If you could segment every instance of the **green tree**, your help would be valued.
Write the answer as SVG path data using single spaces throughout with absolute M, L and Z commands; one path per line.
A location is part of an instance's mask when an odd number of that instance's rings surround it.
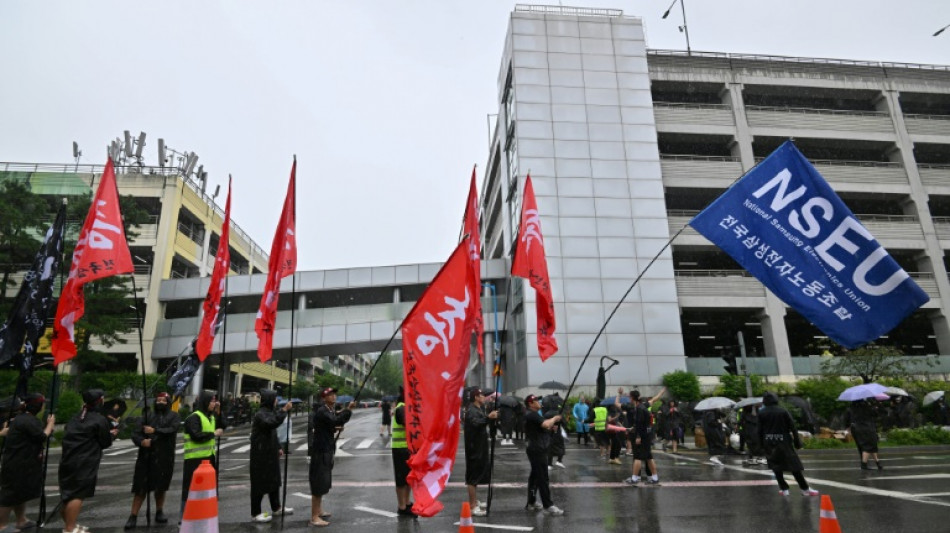
M 403 376 L 402 359 L 400 355 L 390 352 L 381 354 L 372 376 L 374 378 L 377 391 L 384 395 L 393 395 L 397 394 L 399 386 L 403 384 Z
M 6 295 L 13 282 L 11 276 L 26 269 L 26 265 L 32 262 L 41 244 L 41 238 L 55 215 L 56 209 L 50 209 L 49 205 L 43 197 L 33 193 L 26 182 L 17 180 L 8 180 L 0 184 L 0 318 L 5 319 L 13 300 Z
M 699 379 L 694 373 L 682 370 L 679 370 L 662 375 L 662 381 L 674 399 L 681 401 L 694 401 L 700 399 L 701 395 Z
M 864 383 L 870 383 L 882 378 L 904 378 L 920 370 L 918 362 L 932 367 L 936 364 L 931 357 L 907 357 L 898 347 L 877 345 L 872 343 L 853 350 L 845 350 L 839 355 L 833 355 L 827 356 L 821 365 L 822 373 L 828 376 L 859 376 Z

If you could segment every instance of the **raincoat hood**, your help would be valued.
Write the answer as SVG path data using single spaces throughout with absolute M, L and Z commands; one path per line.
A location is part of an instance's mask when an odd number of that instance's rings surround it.
M 763 405 L 778 405 L 778 397 L 774 393 L 770 392 L 766 392 L 763 396 Z
M 199 395 L 196 404 L 198 409 L 206 413 L 209 413 L 210 404 L 215 397 L 215 393 L 211 391 L 202 391 Z

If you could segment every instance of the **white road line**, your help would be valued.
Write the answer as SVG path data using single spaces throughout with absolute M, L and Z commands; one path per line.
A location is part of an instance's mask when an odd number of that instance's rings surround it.
M 115 450 L 117 451 L 107 452 L 102 455 L 109 457 L 112 457 L 132 452 L 137 450 L 137 448 L 124 448 L 126 449 Z
M 305 442 L 305 444 L 299 446 L 293 451 L 306 451 L 306 450 L 308 446 Z
M 398 514 L 390 511 L 386 511 L 363 506 L 355 506 L 354 509 L 386 517 L 393 518 L 398 518 Z
M 885 480 L 908 479 L 943 479 L 950 478 L 950 473 L 935 473 L 933 474 L 907 475 L 901 476 L 875 476 L 866 478 L 869 481 Z
M 942 493 L 927 493 L 915 494 L 919 497 L 941 497 L 950 496 L 950 492 L 944 492 Z
M 252 445 L 248 444 L 243 446 L 232 451 L 232 453 L 244 453 L 250 450 L 251 446 Z
M 226 468 L 223 470 L 228 471 L 240 469 L 246 469 L 247 467 L 247 465 L 240 465 L 234 467 Z
M 494 524 L 490 524 L 474 522 L 474 527 L 478 528 L 497 529 L 515 531 L 532 531 L 535 529 L 532 527 L 520 526 L 514 526 Z M 455 527 L 456 526 L 460 525 L 459 521 L 454 523 Z
M 806 477 L 809 485 L 826 486 L 863 493 L 893 498 L 920 503 L 935 505 L 946 507 L 950 507 L 950 502 L 933 501 L 927 499 L 921 495 L 898 491 L 894 491 L 879 489 L 817 478 L 810 477 Z M 718 467 L 751 474 L 756 474 L 769 477 L 773 476 L 772 471 L 753 470 L 726 464 L 724 467 Z M 698 463 L 704 463 L 706 461 L 683 456 L 680 459 L 691 461 Z
M 370 447 L 376 439 L 364 439 L 363 441 L 358 444 L 355 448 L 356 449 L 366 449 Z

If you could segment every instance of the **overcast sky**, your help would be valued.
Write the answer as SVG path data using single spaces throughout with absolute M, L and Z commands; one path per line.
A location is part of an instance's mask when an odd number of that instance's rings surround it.
M 126 130 L 146 132 L 146 164 L 157 165 L 157 138 L 176 150 L 196 152 L 209 175 L 209 192 L 234 175 L 233 219 L 269 251 L 294 153 L 298 158 L 298 218 L 299 268 L 303 270 L 444 261 L 456 244 L 472 165 L 478 164 L 480 185 L 487 155 L 488 115 L 497 112 L 496 78 L 509 15 L 516 2 L 498 0 L 236 1 L 57 1 L 3 0 L 0 11 L 0 162 L 72 162 L 71 143 L 76 140 L 83 151 L 82 163 L 104 164 L 106 143 Z M 950 0 L 687 0 L 686 11 L 692 50 L 950 65 L 950 30 L 937 38 L 930 35 L 950 22 Z M 660 19 L 669 1 L 575 1 L 563 5 L 616 8 L 643 19 L 650 49 L 686 49 L 679 4 L 665 21 Z

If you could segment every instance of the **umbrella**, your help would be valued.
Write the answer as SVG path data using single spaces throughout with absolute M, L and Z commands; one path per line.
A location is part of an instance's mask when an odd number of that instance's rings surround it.
M 699 402 L 693 409 L 698 411 L 731 408 L 735 406 L 735 402 L 734 402 L 728 398 L 722 397 L 709 397 Z
M 837 399 L 840 401 L 857 401 L 885 394 L 887 389 L 885 386 L 875 383 L 869 383 L 867 384 L 857 385 L 844 390 Z
M 736 403 L 734 407 L 737 409 L 740 409 L 749 406 L 760 404 L 764 401 L 762 397 L 749 397 L 743 399 Z
M 355 397 L 348 395 L 339 395 L 337 398 L 337 403 L 348 403 L 353 401 Z
M 498 405 L 513 408 L 517 407 L 519 403 L 520 403 L 518 399 L 512 396 L 500 396 L 497 400 Z
M 397 398 L 396 396 L 392 395 L 382 396 L 382 401 L 391 402 L 395 401 Z
M 614 405 L 616 396 L 606 398 L 602 401 L 600 405 L 605 406 Z M 630 403 L 630 398 L 627 396 L 620 396 L 620 401 L 621 405 Z
M 556 381 L 547 381 L 538 386 L 543 389 L 564 390 L 568 390 L 568 386 L 560 382 Z
M 937 391 L 933 391 L 926 394 L 923 399 L 922 404 L 923 406 L 927 406 L 935 402 L 940 398 L 944 397 L 946 391 L 939 390 Z
M 892 396 L 903 396 L 908 397 L 911 395 L 907 391 L 901 388 L 891 386 L 893 387 L 886 387 L 885 394 Z

